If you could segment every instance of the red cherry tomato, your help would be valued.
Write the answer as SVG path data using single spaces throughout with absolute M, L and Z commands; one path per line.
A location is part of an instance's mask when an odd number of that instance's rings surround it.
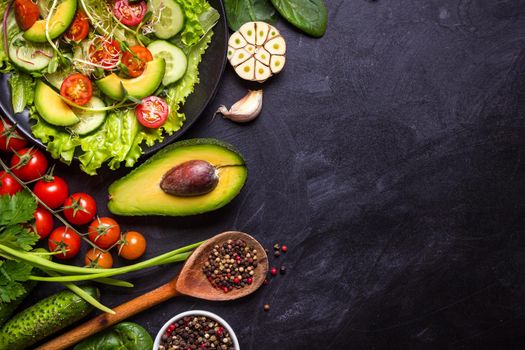
M 115 16 L 119 19 L 121 23 L 127 26 L 135 26 L 139 24 L 143 19 L 147 11 L 146 2 L 142 1 L 135 3 L 130 4 L 128 0 L 119 0 L 115 2 L 113 11 Z
M 87 37 L 89 33 L 89 19 L 83 11 L 79 10 L 76 14 L 73 22 L 68 29 L 65 34 L 65 38 L 72 41 L 79 42 Z
M 4 151 L 8 151 L 19 150 L 25 147 L 28 142 L 17 132 L 15 127 L 10 125 L 2 119 L 0 119 L 0 150 Z
M 88 250 L 85 256 L 84 262 L 87 267 L 102 268 L 106 269 L 111 268 L 113 264 L 113 260 L 112 256 L 110 252 L 103 252 L 97 249 L 93 248 Z
M 70 259 L 74 257 L 78 254 L 80 250 L 81 240 L 80 236 L 71 230 L 64 226 L 56 228 L 49 237 L 48 244 L 49 250 L 52 252 L 61 252 L 61 253 L 54 255 L 57 259 L 64 260 Z
M 17 182 L 15 178 L 13 177 L 8 173 L 4 171 L 0 171 L 0 195 L 11 195 L 11 196 L 18 192 L 22 189 L 21 185 Z
M 87 77 L 79 73 L 75 73 L 67 77 L 62 83 L 60 90 L 60 94 L 67 99 L 78 105 L 84 105 L 89 102 L 89 101 L 93 95 L 93 92 L 91 80 Z
M 124 52 L 122 58 L 122 63 L 126 68 L 126 72 L 128 76 L 133 77 L 137 77 L 141 75 L 145 69 L 146 63 L 153 60 L 153 57 L 150 51 L 146 48 L 137 44 L 136 46 L 130 47 L 131 52 L 127 51 Z
M 82 225 L 92 221 L 96 213 L 97 208 L 96 203 L 92 196 L 88 194 L 84 193 L 74 193 L 65 200 L 64 205 L 64 209 L 63 213 L 66 218 L 71 224 L 78 225 Z
M 105 38 L 97 38 L 89 48 L 89 58 L 91 62 L 98 65 L 106 70 L 110 70 L 116 68 L 120 60 L 121 53 L 121 49 L 119 43 L 113 40 Z
M 38 6 L 30 0 L 15 0 L 14 7 L 15 18 L 17 23 L 20 28 L 24 31 L 28 30 L 38 19 L 40 15 L 40 11 Z
M 94 220 L 89 226 L 88 231 L 89 235 L 89 239 L 98 246 L 103 249 L 109 248 L 119 240 L 121 231 L 118 223 L 114 219 L 107 217 L 102 217 Z
M 19 178 L 24 181 L 31 181 L 36 179 L 42 176 L 46 173 L 48 166 L 48 162 L 44 154 L 40 151 L 36 149 L 28 148 L 24 148 L 15 153 L 12 158 L 10 163 L 13 173 Z
M 57 176 L 53 176 L 49 179 L 45 178 L 40 180 L 35 184 L 33 192 L 37 197 L 45 203 L 48 207 L 52 209 L 56 209 L 60 207 L 64 202 L 68 196 L 69 191 L 67 183 L 61 178 Z
M 52 214 L 47 211 L 46 209 L 39 206 L 36 210 L 34 214 L 35 223 L 34 225 L 34 229 L 41 239 L 46 238 L 50 234 L 53 229 L 54 225 L 54 220 Z
M 169 108 L 166 102 L 162 98 L 155 96 L 150 96 L 142 99 L 142 104 L 137 105 L 135 109 L 135 113 L 138 120 L 142 125 L 148 128 L 158 128 L 162 126 L 166 121 L 169 112 Z
M 125 259 L 130 260 L 134 260 L 140 258 L 144 253 L 146 249 L 147 244 L 145 239 L 143 235 L 138 232 L 134 231 L 130 231 L 124 234 L 121 242 L 119 245 L 119 255 Z

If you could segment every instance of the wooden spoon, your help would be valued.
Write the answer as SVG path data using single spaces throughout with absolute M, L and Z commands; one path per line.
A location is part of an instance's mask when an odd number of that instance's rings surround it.
M 207 241 L 195 250 L 193 254 L 188 258 L 178 276 L 158 288 L 114 308 L 115 315 L 104 313 L 60 336 L 40 346 L 35 350 L 60 350 L 68 348 L 88 337 L 119 322 L 169 299 L 178 295 L 185 295 L 207 300 L 218 301 L 234 300 L 251 294 L 259 288 L 265 280 L 268 269 L 268 259 L 264 249 L 257 240 L 245 233 L 234 231 L 229 231 L 217 235 Z M 252 284 L 239 289 L 234 289 L 227 293 L 213 287 L 207 279 L 203 272 L 202 267 L 216 244 L 222 244 L 229 239 L 234 240 L 240 239 L 244 241 L 251 247 L 257 251 L 258 263 L 253 276 Z

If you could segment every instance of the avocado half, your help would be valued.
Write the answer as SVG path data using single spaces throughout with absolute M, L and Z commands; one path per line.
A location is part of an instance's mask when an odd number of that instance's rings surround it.
M 77 5 L 77 0 L 63 0 L 56 8 L 56 10 L 51 17 L 47 26 L 49 37 L 52 40 L 58 37 L 66 31 L 73 21 L 76 13 Z M 34 42 L 43 43 L 47 42 L 46 31 L 46 19 L 42 19 L 35 22 L 23 35 L 25 39 Z
M 241 155 L 233 146 L 215 139 L 188 139 L 166 147 L 126 176 L 114 182 L 109 188 L 109 197 L 108 208 L 114 214 L 128 216 L 153 215 L 180 216 L 194 215 L 215 210 L 222 207 L 235 198 L 245 184 L 247 177 L 247 168 Z M 160 184 L 165 174 L 174 167 L 189 160 L 204 160 L 218 168 L 219 181 L 214 190 L 206 194 L 193 197 L 181 197 L 168 194 L 161 189 Z

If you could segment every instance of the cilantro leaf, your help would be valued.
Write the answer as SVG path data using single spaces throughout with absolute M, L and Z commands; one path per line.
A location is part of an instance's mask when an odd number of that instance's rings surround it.
M 30 221 L 32 218 L 37 206 L 36 200 L 30 194 L 25 191 L 21 191 L 12 196 L 6 195 L 0 196 L 0 225 L 6 226 L 13 225 Z
M 8 246 L 14 249 L 19 249 L 24 251 L 28 251 L 32 249 L 32 246 L 36 244 L 39 239 L 38 235 L 36 234 L 28 228 L 20 225 L 10 225 L 12 226 L 0 227 L 0 244 Z
M 13 261 L 0 261 L 0 300 L 3 302 L 11 302 L 25 293 L 25 288 L 21 282 L 27 281 L 32 271 L 32 266 L 25 263 Z

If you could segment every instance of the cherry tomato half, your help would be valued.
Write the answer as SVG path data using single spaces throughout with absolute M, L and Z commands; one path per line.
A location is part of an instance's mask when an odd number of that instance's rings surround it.
M 20 28 L 24 31 L 28 30 L 38 19 L 40 15 L 40 10 L 38 6 L 30 0 L 15 0 L 14 7 L 15 18 L 17 23 Z
M 128 0 L 119 0 L 115 2 L 113 11 L 115 16 L 119 19 L 121 23 L 127 26 L 135 26 L 141 23 L 147 11 L 146 2 L 142 1 L 135 3 L 130 4 Z
M 169 108 L 166 102 L 162 98 L 155 96 L 150 96 L 143 99 L 141 104 L 137 105 L 135 109 L 135 113 L 138 120 L 142 125 L 148 128 L 158 128 L 162 126 L 166 121 L 169 112 Z
M 89 101 L 93 95 L 93 92 L 91 80 L 87 77 L 79 73 L 75 73 L 67 77 L 62 83 L 60 90 L 60 94 L 67 99 L 78 105 L 82 106 L 89 102 Z
M 8 151 L 19 150 L 25 147 L 28 142 L 16 131 L 15 127 L 10 125 L 2 119 L 0 119 L 0 150 L 4 151 Z
M 102 68 L 106 70 L 110 70 L 116 68 L 120 60 L 121 52 L 121 48 L 118 42 L 110 39 L 104 38 L 97 38 L 89 48 L 89 58 L 91 62 L 98 65 Z
M 50 208 L 55 209 L 59 208 L 64 202 L 68 196 L 69 190 L 67 183 L 61 178 L 57 176 L 53 176 L 47 179 L 47 175 L 45 178 L 38 181 L 35 185 L 33 190 L 34 194 Z
M 22 189 L 21 185 L 17 182 L 15 178 L 13 177 L 8 173 L 4 171 L 0 171 L 0 195 L 11 195 L 11 196 L 18 192 Z
M 24 181 L 31 181 L 36 179 L 42 176 L 46 173 L 48 166 L 48 162 L 44 154 L 40 151 L 36 149 L 30 148 L 24 148 L 15 153 L 12 158 L 10 163 L 13 173 L 19 178 Z
M 141 233 L 134 231 L 129 231 L 123 235 L 118 251 L 120 256 L 128 260 L 134 260 L 140 258 L 145 252 L 147 245 L 146 241 L 144 237 Z
M 74 257 L 78 254 L 80 250 L 81 240 L 80 236 L 71 230 L 64 226 L 56 228 L 49 237 L 48 244 L 49 250 L 52 252 L 61 252 L 61 253 L 54 255 L 57 259 L 64 260 L 70 259 Z
M 48 212 L 45 208 L 38 206 L 34 214 L 35 223 L 34 224 L 34 231 L 39 235 L 40 239 L 46 238 L 50 234 L 53 229 L 54 225 L 54 220 L 52 214 Z
M 146 63 L 153 60 L 153 57 L 150 51 L 145 47 L 137 45 L 130 47 L 131 52 L 127 51 L 124 52 L 122 58 L 122 63 L 126 68 L 126 75 L 133 77 L 137 77 L 141 75 L 146 67 Z
M 65 38 L 72 41 L 79 42 L 87 37 L 89 33 L 89 19 L 83 11 L 79 10 L 76 14 L 73 22 L 68 29 L 65 34 Z
M 68 221 L 72 224 L 77 225 L 82 225 L 92 221 L 96 213 L 97 208 L 96 203 L 92 196 L 88 194 L 84 193 L 74 193 L 65 200 L 64 205 L 64 215 Z
M 97 249 L 93 248 L 86 252 L 84 262 L 87 267 L 99 268 L 103 268 L 105 269 L 113 267 L 113 260 L 112 256 L 110 252 L 103 252 Z
M 108 217 L 102 217 L 96 219 L 90 224 L 88 229 L 89 239 L 98 246 L 103 249 L 106 249 L 110 247 L 118 241 L 120 237 L 120 232 L 121 232 L 119 224 L 113 219 Z

